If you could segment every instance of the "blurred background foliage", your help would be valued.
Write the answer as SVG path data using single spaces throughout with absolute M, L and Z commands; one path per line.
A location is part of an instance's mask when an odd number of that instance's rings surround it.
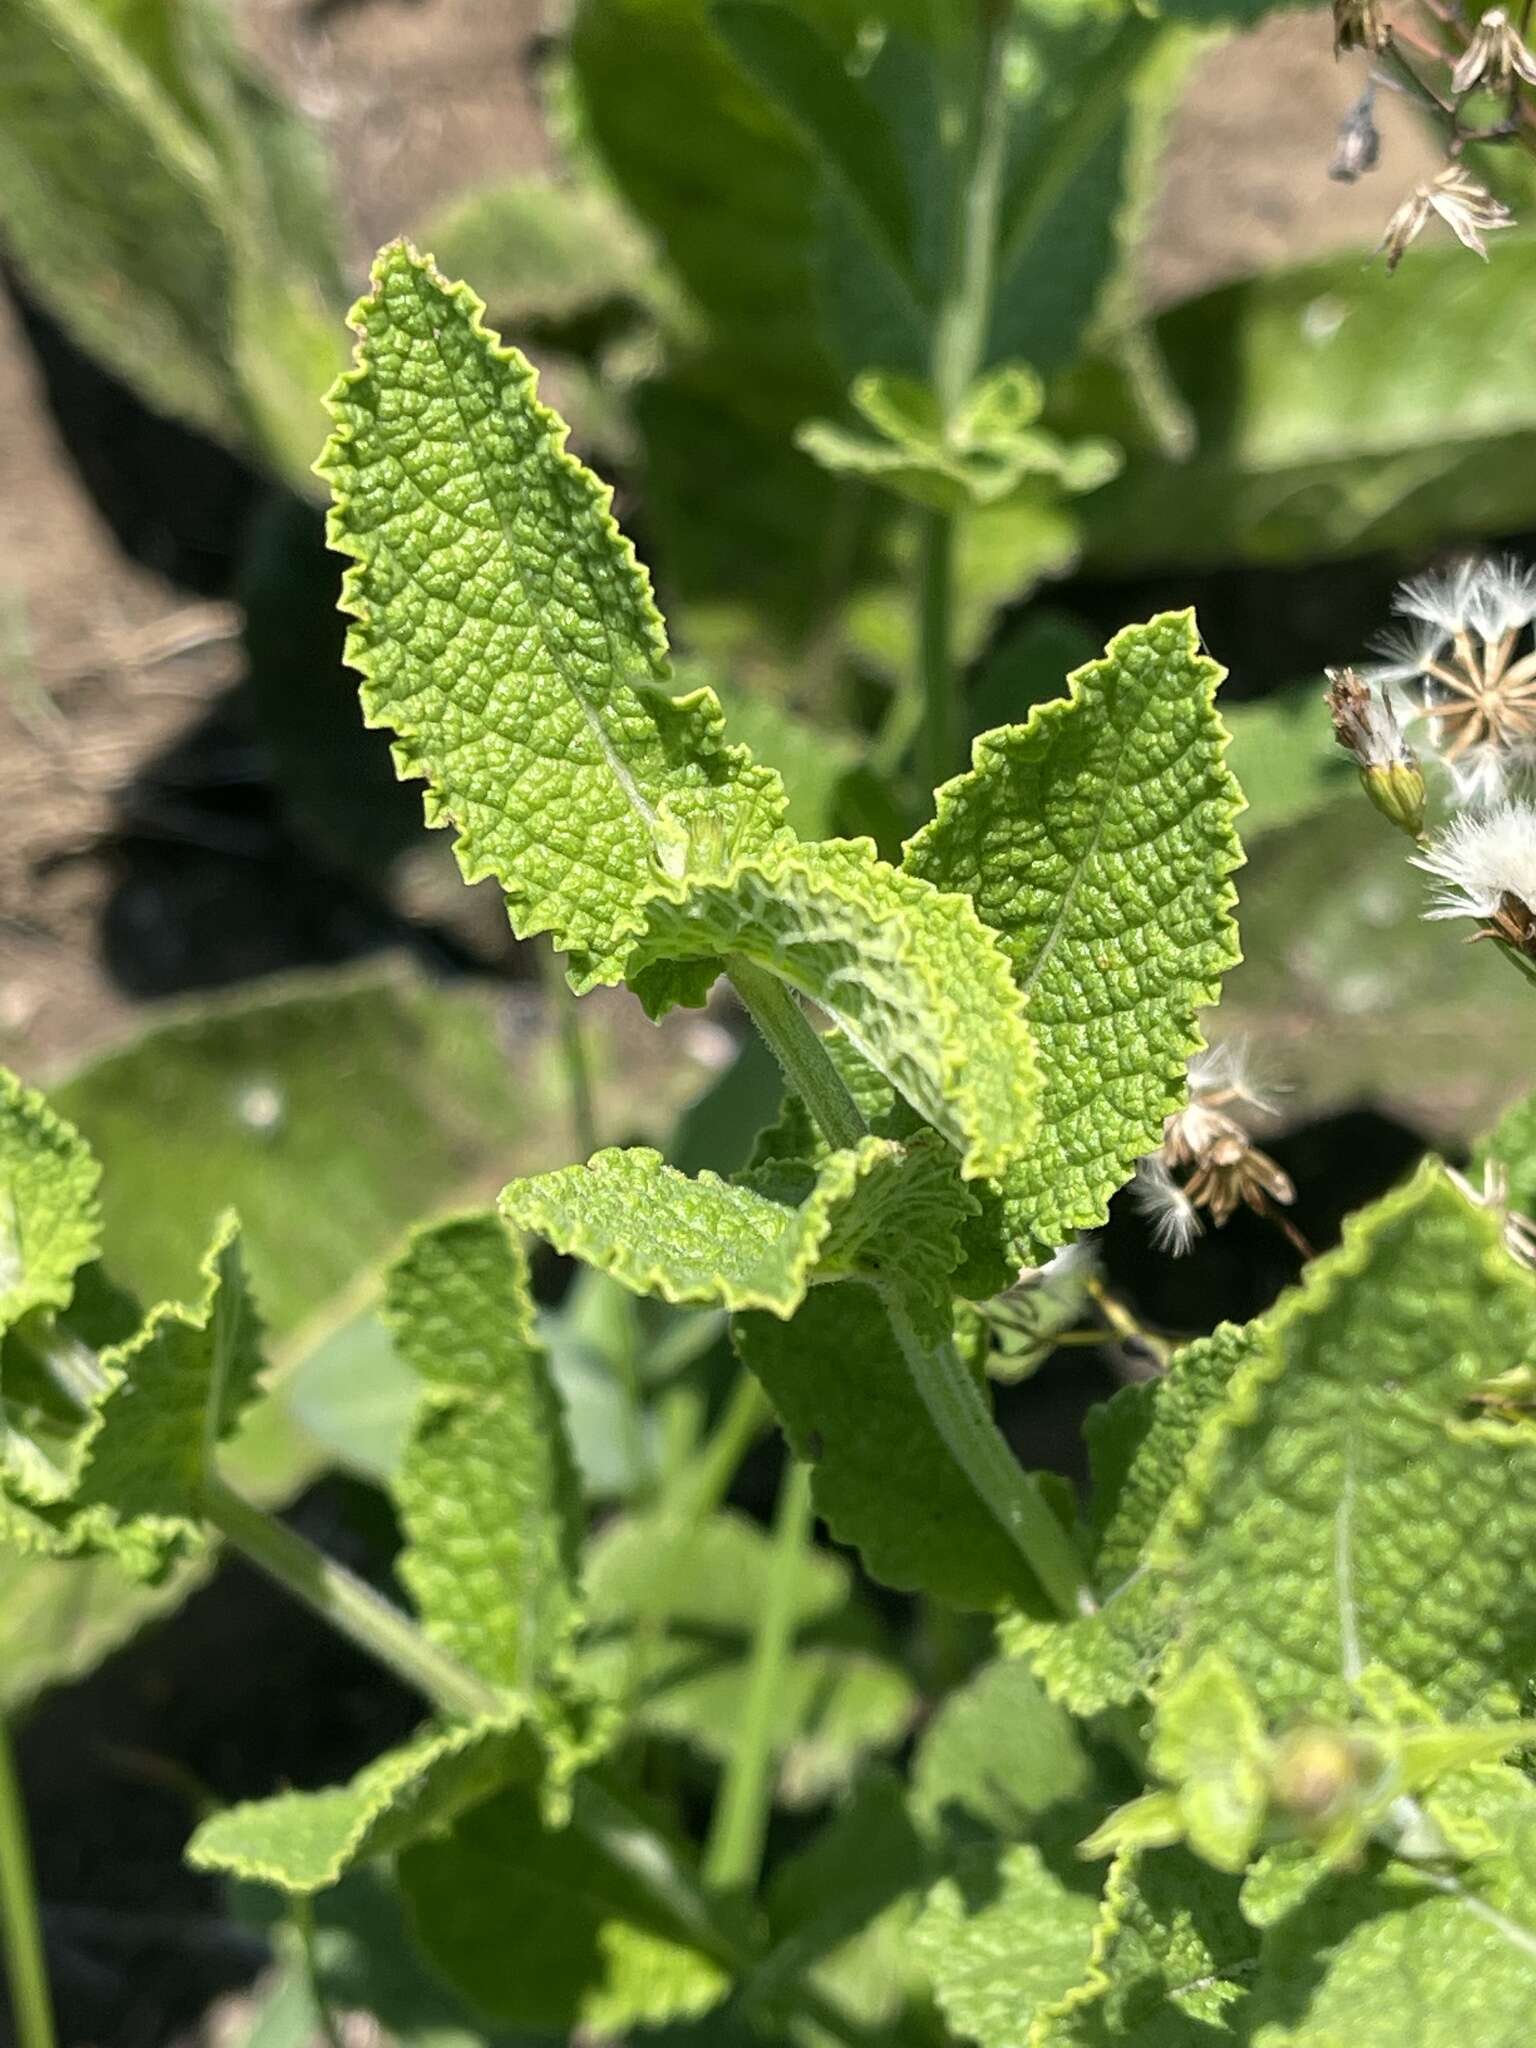
M 956 193 L 942 141 L 958 8 L 877 0 L 4 0 L 0 7 L 0 244 L 11 308 L 1 339 L 0 676 L 11 791 L 0 833 L 0 1053 L 77 1121 L 105 1163 L 106 1266 L 146 1296 L 184 1290 L 216 1208 L 239 1207 L 271 1339 L 275 1392 L 236 1453 L 246 1483 L 272 1502 L 304 1497 L 365 1560 L 388 1559 L 375 1480 L 397 1454 L 410 1386 L 375 1315 L 376 1274 L 406 1227 L 577 1150 L 560 1051 L 571 1021 L 484 887 L 467 892 L 355 708 L 313 463 L 373 239 L 404 232 L 485 296 L 490 322 L 535 359 L 582 455 L 611 479 L 669 617 L 681 681 L 716 685 L 738 736 L 784 771 L 802 833 L 869 832 L 890 852 L 925 816 L 911 591 L 924 508 L 954 516 L 966 733 L 1024 716 L 1125 621 L 1193 601 L 1228 684 L 1234 762 L 1249 799 L 1241 968 L 1223 1014 L 1286 1093 L 1284 1155 L 1315 1241 L 1427 1139 L 1464 1150 L 1520 1085 L 1513 977 L 1418 921 L 1415 882 L 1333 745 L 1317 703 L 1321 665 L 1358 654 L 1399 575 L 1478 539 L 1519 544 L 1536 526 L 1536 228 L 1501 236 L 1490 264 L 1426 239 L 1395 277 L 1366 260 L 1379 223 L 1432 154 L 1406 107 L 1385 108 L 1381 193 L 1326 183 L 1333 125 L 1362 80 L 1331 73 L 1325 16 L 1264 17 L 1264 0 L 1185 0 L 1145 13 L 1112 0 L 1016 0 L 1009 13 L 997 291 L 959 441 L 939 442 L 925 379 Z M 658 1311 L 545 1263 L 539 1289 L 590 1497 L 606 1514 L 593 1599 L 623 1637 L 658 1479 L 721 1394 L 721 1334 L 711 1318 Z M 813 1806 L 902 1739 L 916 1710 L 893 1636 L 930 1679 L 961 1670 L 976 1648 L 957 1623 L 869 1596 L 831 1553 L 806 1594 L 779 1755 L 788 1803 Z M 649 1026 L 620 995 L 582 1005 L 595 1130 L 608 1143 L 644 1136 L 691 1170 L 737 1166 L 776 1104 L 776 1076 L 727 1011 Z M 647 1653 L 647 1720 L 685 1788 L 731 1722 L 763 1561 L 752 1460 L 679 1569 L 688 1597 Z M 107 1564 L 71 1568 L 0 1566 L 0 1703 L 15 1711 L 82 1673 L 192 1586 L 131 1592 Z M 164 1631 L 34 1718 L 40 1798 L 81 1796 L 54 1752 L 174 1667 L 225 1625 L 212 1588 Z M 1155 1320 L 1249 1311 L 1278 1280 L 1240 1230 L 1171 1280 L 1118 1217 L 1106 1255 Z M 121 2017 L 122 1954 L 95 1954 L 66 1988 L 104 2041 L 158 2041 L 199 1990 L 155 1980 L 144 2025 Z M 1008 1391 L 1005 1418 L 1050 1448 L 1103 1381 L 1078 1353 Z M 394 1910 L 362 1885 L 333 1901 L 321 1951 L 339 1983 Z M 238 1765 L 181 1711 L 161 1743 L 233 1795 L 276 1766 L 257 1742 Z M 297 1979 L 281 1978 L 250 2039 L 277 2048 L 313 2023 Z M 402 1978 L 400 2041 L 470 2038 Z M 86 1778 L 122 1826 L 158 1770 L 111 1767 Z M 310 1730 L 280 1766 L 324 1776 L 358 1729 Z M 1519 212 L 1532 179 L 1501 161 L 1486 171 Z M 44 1852 L 45 1890 L 85 1881 Z M 204 1884 L 156 1874 L 201 1910 Z

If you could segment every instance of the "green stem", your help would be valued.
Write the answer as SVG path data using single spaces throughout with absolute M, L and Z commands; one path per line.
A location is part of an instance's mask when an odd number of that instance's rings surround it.
M 747 1890 L 756 1885 L 773 1797 L 775 1719 L 793 1637 L 796 1599 L 802 1579 L 812 1514 L 809 1466 L 791 1461 L 785 1472 L 779 1496 L 769 1579 L 754 1637 L 742 1714 L 717 1800 L 704 1861 L 705 1881 L 723 1890 Z
M 960 764 L 959 710 L 953 626 L 956 537 L 952 515 L 934 510 L 921 514 L 917 636 L 922 709 L 922 771 L 928 788 L 936 789 L 951 778 Z
M 980 0 L 977 40 L 961 106 L 953 109 L 958 136 L 947 277 L 935 319 L 930 375 L 947 433 L 951 430 L 968 393 L 984 365 L 995 294 L 1000 210 L 1007 135 L 1007 99 L 1003 80 L 1007 11 L 1003 0 Z M 954 632 L 956 535 L 954 515 L 932 510 L 921 515 L 917 631 L 918 667 L 923 709 L 922 769 L 930 786 L 937 788 L 962 766 Z
M 557 953 L 548 945 L 540 945 L 539 954 L 547 1004 L 558 1025 L 567 1096 L 567 1103 L 579 1159 L 588 1160 L 598 1148 L 596 1119 L 589 1052 L 576 998 L 567 982 Z
M 1018 1463 L 989 1411 L 978 1385 L 951 1342 L 930 1345 L 920 1337 L 896 1288 L 886 1287 L 881 1294 L 916 1390 L 950 1453 L 1059 1611 L 1068 1618 L 1095 1611 L 1082 1561 L 1031 1476 Z
M 201 1504 L 205 1517 L 231 1545 L 288 1592 L 453 1719 L 476 1719 L 506 1705 L 506 1698 L 434 1644 L 395 1605 L 283 1523 L 242 1499 L 220 1478 L 210 1473 L 203 1482 Z
M 671 1498 L 661 1503 L 668 1516 L 693 1525 L 717 1508 L 724 1499 L 741 1462 L 773 1414 L 766 1396 L 751 1373 L 741 1369 L 724 1413 L 699 1452 L 680 1479 Z
M 24 1807 L 8 1726 L 0 1716 L 0 1924 L 17 2048 L 55 2048 L 54 2020 L 39 1922 L 35 1882 Z
M 293 1897 L 291 1915 L 298 1938 L 306 1986 L 326 2048 L 344 2048 L 341 2030 L 322 1985 L 319 1967 L 313 1901 L 307 1894 Z
M 792 991 L 773 975 L 735 954 L 725 960 L 726 970 L 738 994 L 780 1066 L 790 1087 L 803 1101 L 830 1144 L 839 1150 L 854 1147 L 868 1134 L 864 1118 Z

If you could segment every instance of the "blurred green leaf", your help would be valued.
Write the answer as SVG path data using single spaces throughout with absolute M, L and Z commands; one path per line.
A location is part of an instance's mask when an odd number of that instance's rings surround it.
M 1156 321 L 1156 337 L 1195 426 L 1195 453 L 1181 463 L 1138 445 L 1123 380 L 1103 362 L 1081 373 L 1065 416 L 1124 437 L 1132 448 L 1123 475 L 1082 505 L 1088 560 L 1097 569 L 1197 567 L 1232 561 L 1299 561 L 1520 529 L 1536 520 L 1536 362 L 1528 345 L 1527 306 L 1536 277 L 1536 235 L 1503 237 L 1486 267 L 1455 245 L 1415 247 L 1410 269 L 1393 276 L 1353 255 L 1270 273 L 1190 299 Z
M 343 293 L 320 154 L 310 135 L 252 74 L 211 0 L 170 0 L 129 10 L 97 0 L 13 0 L 0 14 L 0 235 L 32 288 L 88 352 L 143 393 L 153 405 L 268 463 L 300 490 L 318 496 L 309 469 L 325 433 L 317 396 L 345 354 L 337 324 Z

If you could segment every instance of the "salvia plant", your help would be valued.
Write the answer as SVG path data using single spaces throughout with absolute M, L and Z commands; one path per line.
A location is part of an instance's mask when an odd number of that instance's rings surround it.
M 675 159 L 638 179 L 709 329 L 686 371 L 700 409 L 749 389 L 756 427 L 791 416 L 814 482 L 881 508 L 849 553 L 908 537 L 916 689 L 895 695 L 882 744 L 884 842 L 811 832 L 777 768 L 731 738 L 721 700 L 673 659 L 648 576 L 521 354 L 496 340 L 479 299 L 402 241 L 379 255 L 320 464 L 363 709 L 474 880 L 500 887 L 516 934 L 560 955 L 573 993 L 624 986 L 656 1020 L 729 987 L 782 1071 L 782 1105 L 736 1173 L 686 1172 L 652 1149 L 614 1148 L 507 1185 L 495 1206 L 422 1223 L 390 1264 L 382 1309 L 414 1402 L 388 1488 L 402 1539 L 393 1596 L 356 1577 L 237 1483 L 229 1446 L 268 1398 L 263 1330 L 233 1213 L 217 1219 L 182 1300 L 140 1305 L 104 1266 L 98 1166 L 76 1129 L 19 1081 L 0 1085 L 0 1539 L 9 1553 L 164 1583 L 222 1542 L 409 1686 L 421 1725 L 348 1781 L 208 1812 L 187 1852 L 279 1924 L 307 2028 L 342 2038 L 344 2004 L 406 2040 L 877 2043 L 994 2048 L 1524 2047 L 1536 1988 L 1536 1107 L 1515 1107 L 1466 1164 L 1430 1158 L 1317 1252 L 1262 1127 L 1275 1106 L 1261 1072 L 1203 1024 L 1236 961 L 1240 813 L 1213 661 L 1188 610 L 1127 625 L 1053 697 L 961 749 L 957 660 L 976 637 L 975 536 L 1001 510 L 1037 537 L 1119 463 L 1088 408 L 1051 417 L 1028 357 L 1086 173 L 1161 103 L 1168 24 L 1087 18 L 1039 153 L 1007 128 L 1005 7 L 981 0 L 976 64 L 922 66 L 898 33 L 844 65 L 795 11 L 726 0 L 710 32 L 782 111 L 741 129 L 787 179 L 759 196 L 816 225 L 818 257 L 735 297 L 689 148 L 730 97 L 696 90 L 697 24 L 677 9 Z M 1536 575 L 1494 560 L 1407 584 L 1382 645 L 1330 677 L 1333 728 L 1426 892 L 1423 906 L 1536 980 Z M 30 68 L 37 121 L 88 73 L 110 137 L 149 115 L 206 272 L 175 304 L 135 290 L 113 340 L 171 405 L 285 471 L 304 437 L 285 396 L 315 361 L 338 266 L 275 253 L 275 159 L 234 148 L 227 47 L 125 89 L 103 24 L 62 0 L 21 0 L 0 28 Z M 596 1527 L 529 1267 L 543 1246 L 578 1268 L 570 1297 L 659 1303 L 635 1368 L 672 1393 L 651 1496 Z M 1093 1239 L 1121 1189 L 1170 1256 L 1246 1208 L 1283 1238 L 1297 1280 L 1260 1316 L 1176 1343 L 1142 1325 L 1102 1270 Z M 1449 163 L 1388 230 L 1391 258 L 1437 213 L 1469 244 L 1503 221 L 1461 151 L 1523 137 L 1524 23 L 1434 15 Z M 1110 1334 L 1137 1374 L 1086 1422 L 1086 1487 L 1040 1469 L 994 1420 L 991 1390 L 1072 1339 Z M 574 46 L 593 131 L 616 166 L 635 145 L 632 5 L 584 8 Z M 0 1746 L 0 1915 L 26 2048 L 47 2042 L 46 1999 L 9 1770 Z M 1180 427 L 1148 335 L 1129 323 L 1114 369 L 1165 439 Z M 727 1504 L 746 1455 L 776 1425 L 784 1453 L 771 1529 Z M 854 1595 L 851 1560 L 925 1617 L 910 1670 Z M 1409 32 L 1340 4 L 1337 39 L 1400 79 Z M 114 325 L 73 273 L 46 272 L 78 328 Z M 936 175 L 914 194 L 893 136 L 927 138 Z M 56 254 L 40 213 L 11 235 L 40 270 Z M 686 1377 L 728 1323 L 726 1384 Z M 747 1609 L 747 1642 L 724 1673 L 709 1652 Z M 1375 156 L 1369 87 L 1354 120 L 1355 165 Z M 813 298 L 838 368 L 805 341 Z M 365 1954 L 338 1992 L 326 1957 Z
M 508 1185 L 495 1208 L 422 1227 L 389 1272 L 385 1312 L 420 1393 L 391 1491 L 403 1535 L 395 1605 L 232 1487 L 220 1449 L 261 1393 L 262 1331 L 232 1215 L 219 1222 L 190 1298 L 139 1314 L 100 1270 L 96 1164 L 74 1130 L 19 1084 L 3 1094 L 4 1539 L 32 1555 L 112 1554 L 147 1580 L 221 1537 L 405 1680 L 422 1699 L 420 1729 L 344 1784 L 216 1811 L 192 1835 L 191 1863 L 279 1893 L 309 1942 L 338 1891 L 387 1878 L 423 1970 L 485 2028 L 601 2039 L 691 2024 L 700 2038 L 1073 2044 L 1525 2041 L 1536 1984 L 1536 1789 L 1522 1764 L 1536 1636 L 1535 1232 L 1519 1213 L 1536 1171 L 1530 1111 L 1512 1113 L 1475 1182 L 1431 1158 L 1315 1257 L 1286 1219 L 1291 1184 L 1251 1136 L 1264 1096 L 1236 1055 L 1202 1053 L 1198 1019 L 1232 964 L 1240 793 L 1225 763 L 1215 666 L 1187 612 L 1129 626 L 1024 722 L 987 732 L 893 864 L 865 840 L 798 837 L 776 771 L 731 742 L 711 691 L 677 692 L 649 580 L 522 358 L 487 331 L 474 295 L 401 243 L 379 256 L 324 460 L 363 702 L 473 878 L 495 877 L 520 935 L 548 935 L 577 991 L 624 983 L 658 1019 L 726 977 L 784 1071 L 784 1108 L 739 1174 L 686 1176 L 651 1151 L 615 1149 Z M 1338 672 L 1330 701 L 1368 788 L 1442 886 L 1429 912 L 1465 914 L 1520 966 L 1536 955 L 1536 814 L 1512 791 L 1531 751 L 1520 636 L 1536 605 L 1531 578 L 1495 564 L 1407 590 L 1413 675 Z M 1144 1354 L 1156 1369 L 1089 1417 L 1086 1496 L 1020 1458 L 989 1412 L 988 1347 L 1129 1314 L 1095 1273 L 1089 1235 L 1137 1174 L 1142 1198 L 1172 1248 L 1244 1203 L 1292 1229 L 1305 1269 L 1258 1320 Z M 530 1235 L 639 1296 L 728 1314 L 740 1380 L 645 1516 L 590 1537 L 568 1431 L 529 1295 Z M 907 1778 L 865 1769 L 815 1836 L 763 1879 L 788 1689 L 831 1681 L 805 1666 L 805 1625 L 840 1596 L 809 1536 L 816 1516 L 879 1583 L 987 1618 L 996 1648 L 925 1724 Z M 757 1584 L 755 1630 L 731 1725 L 708 1728 L 721 1764 L 700 1853 L 645 1761 L 687 1673 L 664 1655 L 687 1567 Z M 755 1532 L 720 1505 L 767 1400 L 789 1446 L 772 1532 Z M 1421 718 L 1458 780 L 1428 772 L 1456 820 L 1428 829 L 1429 782 L 1400 722 Z

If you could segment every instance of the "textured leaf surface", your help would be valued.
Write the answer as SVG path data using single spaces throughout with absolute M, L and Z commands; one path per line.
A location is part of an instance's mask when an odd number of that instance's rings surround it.
M 1242 799 L 1222 759 L 1226 737 L 1213 703 L 1221 671 L 1200 652 L 1192 613 L 1166 615 L 1117 635 L 1103 659 L 1074 674 L 1068 700 L 1036 708 L 1027 723 L 977 740 L 972 770 L 939 792 L 937 816 L 907 847 L 907 867 L 945 889 L 964 889 L 1001 939 L 1026 1002 L 1042 1077 L 1042 1127 L 1034 1148 L 1005 1177 L 1010 1224 L 1021 1242 L 1051 1249 L 1104 1220 L 1109 1197 L 1161 1137 L 1164 1118 L 1184 1102 L 1186 1057 L 1201 1044 L 1195 1016 L 1218 996 L 1222 972 L 1238 958 L 1229 875 L 1242 856 L 1232 825 Z
M 458 1813 L 483 1801 L 510 1778 L 533 1776 L 540 1760 L 537 1745 L 530 1733 L 483 1725 L 430 1732 L 375 1760 L 348 1785 L 317 1792 L 294 1792 L 231 1807 L 201 1824 L 185 1851 L 192 1866 L 266 1884 L 304 1896 L 334 1884 L 348 1869 L 372 1857 L 396 1853 L 421 1834 L 447 1825 Z
M 69 1503 L 73 1538 L 109 1547 L 137 1574 L 156 1577 L 175 1556 L 202 1542 L 202 1488 L 220 1442 L 233 1431 L 254 1395 L 262 1363 L 260 1322 L 246 1286 L 236 1220 L 225 1216 L 202 1266 L 207 1287 L 196 1306 L 162 1304 L 151 1312 L 137 1336 L 101 1354 L 109 1385 L 97 1404 L 84 1442 L 82 1471 Z
M 1197 2048 L 1230 2034 L 1224 2016 L 1242 1997 L 1253 1975 L 1257 1938 L 1238 1912 L 1238 1881 L 1210 1868 L 1179 1848 L 1119 1859 L 1110 1874 L 1094 1938 L 1092 1962 L 1081 1984 L 1042 2017 L 1030 2044 L 1032 2048 Z
M 744 864 L 728 874 L 658 892 L 649 904 L 647 930 L 636 946 L 631 969 L 741 955 L 816 1003 L 912 1106 L 959 1149 L 966 1175 L 989 1175 L 1020 1155 L 1034 1132 L 1036 1083 L 1032 1043 L 1003 952 L 963 895 L 947 894 L 876 859 L 872 843 L 860 839 L 789 849 L 766 861 Z M 638 972 L 636 988 L 653 1013 L 684 997 L 670 972 Z
M 681 1737 L 713 1758 L 726 1759 L 745 1708 L 750 1649 L 771 1575 L 772 1539 L 758 1523 L 724 1510 L 693 1526 L 679 1528 L 662 1513 L 609 1523 L 593 1545 L 587 1563 L 590 1632 L 580 1660 L 584 1681 L 624 1702 L 641 1725 Z M 892 1746 L 903 1737 L 917 1702 L 874 1617 L 854 1601 L 851 1575 L 840 1559 L 818 1550 L 807 1554 L 797 1581 L 792 1643 L 774 1703 L 772 1741 L 780 1766 L 780 1796 L 798 1804 L 817 1801 L 847 1782 L 861 1754 Z
M 387 1276 L 385 1311 L 399 1351 L 425 1382 L 421 1402 L 392 1490 L 407 1540 L 397 1567 L 431 1636 L 481 1675 L 510 1689 L 527 1691 L 543 1676 L 574 1635 L 580 1612 L 580 1549 L 584 1526 L 580 1486 L 566 1437 L 562 1403 L 534 1331 L 525 1257 L 494 1215 L 462 1218 L 419 1234 Z
M 812 1178 L 791 1168 L 762 1169 L 749 1185 L 731 1185 L 708 1171 L 693 1180 L 666 1165 L 659 1154 L 643 1148 L 601 1151 L 587 1164 L 513 1183 L 502 1195 L 502 1210 L 512 1222 L 540 1233 L 559 1249 L 607 1272 L 633 1291 L 679 1304 L 717 1304 L 731 1310 L 765 1309 L 785 1318 L 795 1313 L 813 1279 L 828 1280 L 902 1261 L 915 1283 L 940 1289 L 958 1257 L 954 1226 L 971 1204 L 952 1173 L 952 1155 L 933 1138 L 908 1147 L 870 1136 L 852 1150 L 829 1153 Z
M 1064 1994 L 1084 1974 L 1097 1913 L 1098 1875 L 1076 1858 L 1074 1845 L 1100 1817 L 1105 1803 L 1095 1766 L 1068 1716 L 1048 1699 L 1023 1663 L 1004 1659 L 987 1666 L 945 1702 L 924 1735 L 913 1766 L 913 1807 L 932 1837 L 943 1871 L 931 1888 L 911 1938 L 952 2030 L 989 2048 L 1025 2043 L 1034 2011 Z
M 1536 1340 L 1536 1282 L 1501 1250 L 1497 1216 L 1468 1202 L 1432 1161 L 1408 1184 L 1353 1221 L 1339 1250 L 1309 1267 L 1305 1282 L 1255 1327 L 1261 1348 L 1238 1367 L 1196 1447 L 1183 1486 L 1152 1546 L 1152 1563 L 1172 1571 L 1180 1587 L 1182 1657 L 1192 1659 L 1207 1647 L 1223 1650 L 1252 1688 L 1271 1724 L 1293 1710 L 1348 1714 L 1351 1682 L 1371 1660 L 1388 1665 L 1444 1714 L 1510 1712 L 1536 1651 L 1536 1589 L 1528 1565 L 1536 1535 L 1536 1452 L 1519 1436 L 1495 1444 L 1464 1427 L 1466 1397 L 1480 1382 L 1530 1356 Z
M 336 430 L 321 465 L 335 492 L 331 544 L 354 558 L 343 600 L 356 621 L 347 642 L 370 722 L 394 729 L 399 772 L 426 780 L 428 822 L 452 826 L 465 878 L 497 877 L 520 935 L 550 931 L 580 987 L 618 979 L 655 872 L 656 808 L 666 798 L 675 820 L 712 827 L 723 845 L 742 853 L 771 840 L 783 807 L 778 779 L 723 743 L 720 707 L 710 692 L 672 699 L 665 634 L 645 575 L 609 513 L 609 494 L 564 448 L 565 426 L 536 399 L 534 374 L 516 350 L 502 349 L 481 323 L 481 302 L 400 244 L 377 259 L 372 293 L 355 308 L 359 362 L 331 394 Z
M 50 1109 L 41 1096 L 25 1088 L 10 1074 L 0 1069 L 0 1333 L 34 1310 L 64 1308 L 72 1296 L 76 1271 L 96 1254 L 101 1234 L 97 1189 L 100 1170 L 80 1135 Z
M 957 1605 L 981 1608 L 1017 1606 L 1040 1612 L 1041 1596 L 1017 1550 L 947 1451 L 918 1393 L 881 1296 L 861 1282 L 815 1289 L 790 1324 L 759 1313 L 738 1317 L 734 1332 L 741 1356 L 767 1390 L 797 1456 L 812 1465 L 814 1503 L 836 1537 L 859 1548 L 872 1575 L 889 1586 L 928 1591 Z M 948 1319 L 930 1335 L 948 1337 Z
M 416 1934 L 431 1963 L 478 2011 L 505 2024 L 560 2034 L 578 2025 L 620 2035 L 635 2026 L 694 2016 L 715 2006 L 728 1987 L 723 1971 L 662 1920 L 634 1879 L 573 1827 L 558 1832 L 544 1825 L 535 1792 L 514 1786 L 460 1818 L 450 1833 L 410 1848 L 400 1862 L 401 1883 Z
M 1333 2048 L 1340 2042 L 1375 2048 L 1402 2043 L 1476 2042 L 1478 2048 L 1521 2048 L 1530 2038 L 1532 2001 L 1536 1996 L 1536 1885 L 1530 1865 L 1536 1826 L 1527 1812 L 1505 1851 L 1465 1870 L 1420 1877 L 1401 1867 L 1374 1868 L 1351 1879 L 1335 1879 L 1280 1924 L 1267 1942 L 1252 2003 L 1254 2048 Z

